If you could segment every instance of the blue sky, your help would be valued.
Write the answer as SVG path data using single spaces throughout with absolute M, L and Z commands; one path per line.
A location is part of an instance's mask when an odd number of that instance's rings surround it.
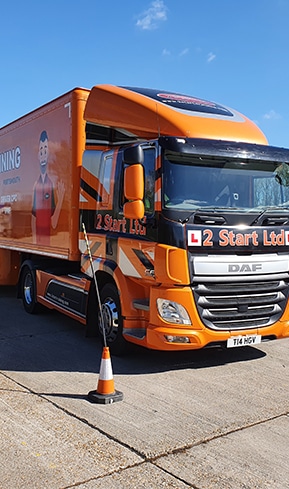
M 118 0 L 81 2 L 74 0 L 52 0 L 44 2 L 33 0 L 16 0 L 6 3 L 1 11 L 0 50 L 1 69 L 0 74 L 0 127 L 77 86 L 89 88 L 100 83 L 166 89 L 213 101 L 235 109 L 253 119 L 264 132 L 272 145 L 289 147 L 289 66 L 288 59 L 289 37 L 289 0 Z

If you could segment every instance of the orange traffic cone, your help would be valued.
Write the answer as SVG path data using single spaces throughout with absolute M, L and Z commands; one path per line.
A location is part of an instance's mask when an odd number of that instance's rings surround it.
M 109 348 L 106 345 L 103 349 L 98 382 L 97 389 L 88 393 L 88 400 L 95 403 L 110 404 L 117 401 L 121 401 L 123 398 L 122 392 L 116 391 L 114 387 L 114 382 Z

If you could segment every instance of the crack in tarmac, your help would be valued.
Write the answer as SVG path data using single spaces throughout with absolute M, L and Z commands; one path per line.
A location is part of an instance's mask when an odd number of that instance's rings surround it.
M 92 478 L 84 481 L 80 481 L 68 486 L 63 487 L 62 489 L 70 489 L 95 480 L 100 480 L 111 475 L 122 472 L 131 468 L 140 466 L 146 463 L 150 463 L 154 465 L 160 470 L 173 477 L 173 478 L 194 489 L 199 489 L 197 486 L 189 484 L 188 482 L 156 464 L 157 461 L 168 456 L 184 452 L 190 449 L 230 435 L 280 418 L 289 415 L 287 411 L 271 417 L 231 429 L 229 429 L 221 433 L 210 436 L 196 442 L 187 444 L 150 457 L 102 429 L 96 426 L 87 420 L 60 406 L 46 394 L 37 392 L 16 381 L 8 375 L 2 372 L 0 372 L 2 376 L 8 379 L 15 384 L 25 390 L 23 393 L 29 393 L 43 399 L 65 414 L 77 420 L 96 431 L 110 440 L 127 449 L 142 459 L 141 461 L 133 464 L 130 464 L 125 467 L 108 472 L 104 475 Z M 1 389 L 4 391 L 16 392 L 18 393 L 23 391 L 5 389 Z M 87 396 L 81 395 L 80 394 L 79 399 L 87 400 Z M 58 394 L 54 394 L 55 398 Z

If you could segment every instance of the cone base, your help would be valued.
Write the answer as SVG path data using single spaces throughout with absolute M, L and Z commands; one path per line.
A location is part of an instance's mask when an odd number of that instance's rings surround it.
M 89 401 L 93 403 L 106 404 L 111 404 L 115 402 L 123 400 L 123 393 L 119 391 L 115 391 L 114 393 L 110 394 L 100 394 L 95 390 L 89 392 L 87 397 Z

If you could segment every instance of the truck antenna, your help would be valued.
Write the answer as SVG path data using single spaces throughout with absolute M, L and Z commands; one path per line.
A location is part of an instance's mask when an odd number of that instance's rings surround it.
M 89 257 L 92 275 L 93 276 L 96 290 L 99 309 L 100 313 L 99 317 L 101 322 L 101 326 L 103 334 L 104 346 L 107 347 L 106 335 L 104 325 L 104 321 L 102 308 L 102 304 L 101 302 L 99 289 L 95 273 L 94 273 L 92 256 L 91 253 L 90 247 L 87 235 L 85 225 L 86 224 L 82 223 L 83 231 L 86 244 L 87 250 Z

